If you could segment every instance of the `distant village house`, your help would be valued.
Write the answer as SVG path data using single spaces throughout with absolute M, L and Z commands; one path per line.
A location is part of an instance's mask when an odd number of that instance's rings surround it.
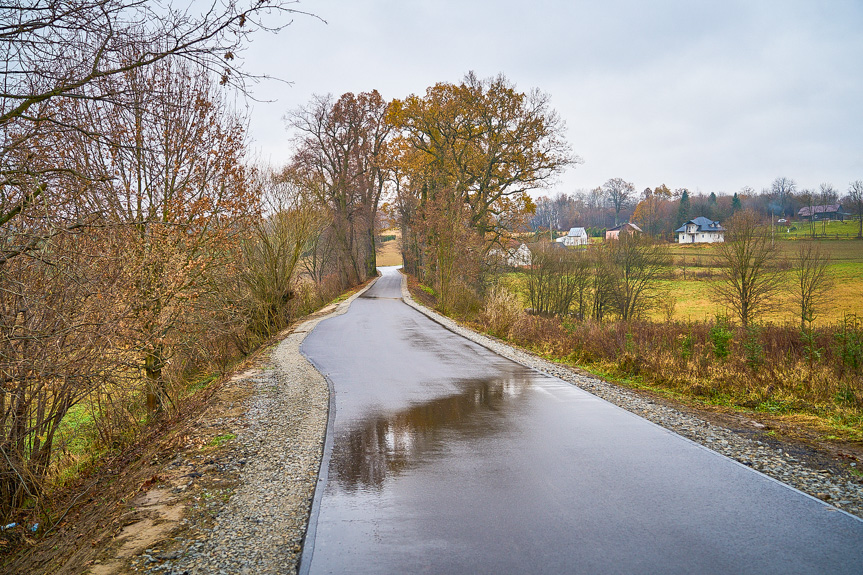
M 524 242 L 519 244 L 513 244 L 503 250 L 494 248 L 489 251 L 489 255 L 495 258 L 501 258 L 503 264 L 509 267 L 528 267 L 532 265 L 532 255 L 530 250 Z
M 554 241 L 559 242 L 568 247 L 582 245 L 589 245 L 589 238 L 584 227 L 572 227 L 566 235 Z
M 607 229 L 605 233 L 605 240 L 618 239 L 620 233 L 639 233 L 643 231 L 634 223 L 627 222 L 617 226 Z
M 851 215 L 843 211 L 841 204 L 830 204 L 828 205 L 806 206 L 799 209 L 798 213 L 798 217 L 802 219 L 827 220 L 835 220 L 844 221 L 845 216 Z
M 724 242 L 724 234 L 725 230 L 718 221 L 714 221 L 704 217 L 698 217 L 687 222 L 675 231 L 678 236 L 678 243 L 709 243 Z

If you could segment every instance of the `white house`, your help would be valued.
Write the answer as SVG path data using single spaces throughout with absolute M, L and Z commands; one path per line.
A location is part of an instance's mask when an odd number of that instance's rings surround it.
M 556 239 L 556 241 L 562 243 L 566 246 L 589 245 L 589 238 L 584 227 L 574 227 L 569 230 L 567 235 Z
M 532 255 L 530 250 L 526 244 L 522 243 L 515 249 L 511 248 L 507 250 L 507 256 L 506 261 L 507 265 L 513 267 L 530 266 L 532 263 Z
M 724 242 L 724 236 L 725 228 L 721 226 L 719 222 L 710 220 L 704 217 L 698 217 L 687 222 L 675 231 L 678 236 L 678 243 L 709 243 Z
M 532 255 L 530 250 L 526 244 L 522 243 L 517 246 L 513 245 L 503 250 L 498 248 L 494 248 L 489 251 L 489 256 L 496 259 L 498 262 L 510 267 L 523 267 L 532 265 Z

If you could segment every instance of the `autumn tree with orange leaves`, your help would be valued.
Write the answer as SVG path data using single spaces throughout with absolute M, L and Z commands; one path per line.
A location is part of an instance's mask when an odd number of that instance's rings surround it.
M 520 92 L 503 76 L 482 80 L 470 72 L 460 84 L 440 83 L 428 89 L 423 97 L 414 95 L 392 102 L 389 118 L 399 131 L 399 176 L 397 183 L 403 230 L 403 249 L 406 265 L 438 287 L 445 301 L 450 298 L 450 275 L 437 264 L 440 253 L 475 250 L 474 258 L 481 262 L 492 247 L 502 245 L 513 230 L 517 229 L 535 209 L 528 192 L 544 187 L 567 166 L 580 160 L 572 155 L 563 138 L 563 122 L 550 107 L 548 96 L 536 90 L 526 93 Z M 430 215 L 444 213 L 450 218 L 464 218 L 456 224 L 465 232 L 455 235 L 436 228 L 442 219 Z M 444 241 L 466 241 L 465 245 L 447 246 Z M 476 238 L 476 248 L 467 238 L 472 235 Z M 451 229 L 456 223 L 447 221 L 446 225 Z

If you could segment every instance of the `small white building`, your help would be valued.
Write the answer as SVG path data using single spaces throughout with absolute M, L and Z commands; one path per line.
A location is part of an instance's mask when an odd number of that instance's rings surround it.
M 498 248 L 494 248 L 489 251 L 489 256 L 497 261 L 497 262 L 509 267 L 526 267 L 532 265 L 532 253 L 525 243 L 521 243 L 517 245 L 512 245 L 502 250 Z
M 532 255 L 530 250 L 526 244 L 522 243 L 515 249 L 507 249 L 507 265 L 514 267 L 519 267 L 530 266 L 532 263 Z
M 724 242 L 724 236 L 725 228 L 721 226 L 718 221 L 714 221 L 704 217 L 698 217 L 687 222 L 675 231 L 678 237 L 678 243 L 709 243 Z
M 572 227 L 566 235 L 556 239 L 555 241 L 563 244 L 568 247 L 572 246 L 585 245 L 589 245 L 589 238 L 584 227 Z

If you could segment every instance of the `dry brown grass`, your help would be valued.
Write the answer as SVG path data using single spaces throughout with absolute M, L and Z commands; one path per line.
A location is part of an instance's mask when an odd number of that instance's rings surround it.
M 401 236 L 401 232 L 397 227 L 381 232 L 381 236 L 395 235 L 397 239 L 382 242 L 377 245 L 376 256 L 378 266 L 399 266 L 403 264 L 400 246 Z
M 677 321 L 708 321 L 727 311 L 712 299 L 709 286 L 717 277 L 714 260 L 715 246 L 707 245 L 673 245 L 671 249 L 673 260 L 673 278 L 660 281 L 662 291 L 677 299 L 673 319 Z M 827 268 L 835 280 L 828 296 L 829 302 L 817 315 L 816 325 L 838 324 L 847 313 L 863 317 L 863 243 L 855 240 L 817 240 L 818 245 L 830 255 L 831 265 Z M 776 324 L 799 323 L 799 315 L 793 303 L 793 295 L 788 291 L 783 291 L 776 300 L 775 309 L 758 319 Z M 776 242 L 777 250 L 776 261 L 785 267 L 783 282 L 788 287 L 794 284 L 793 273 L 784 263 L 791 259 L 800 242 L 811 240 L 785 240 Z M 654 310 L 648 317 L 655 321 L 664 320 L 662 310 Z M 682 276 L 685 261 L 686 279 Z
M 843 329 L 836 325 L 814 329 L 810 339 L 796 327 L 788 325 L 770 325 L 746 330 L 715 322 L 578 322 L 513 313 L 512 299 L 494 291 L 483 312 L 470 322 L 475 328 L 508 340 L 549 359 L 582 367 L 633 387 L 645 387 L 705 404 L 752 411 L 779 418 L 792 417 L 809 421 L 806 426 L 830 437 L 851 441 L 863 441 L 863 323 L 851 317 Z

